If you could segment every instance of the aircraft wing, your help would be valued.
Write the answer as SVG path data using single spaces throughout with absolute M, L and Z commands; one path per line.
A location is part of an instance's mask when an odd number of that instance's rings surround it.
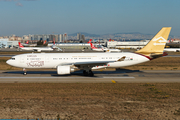
M 116 62 L 124 61 L 124 60 L 126 57 L 127 56 L 123 56 L 123 57 L 117 60 L 113 60 L 101 61 L 92 61 L 82 62 L 78 62 L 66 63 L 59 64 L 63 66 L 65 65 L 69 65 L 80 66 L 86 66 L 90 67 L 97 66 L 106 65 L 107 63 Z

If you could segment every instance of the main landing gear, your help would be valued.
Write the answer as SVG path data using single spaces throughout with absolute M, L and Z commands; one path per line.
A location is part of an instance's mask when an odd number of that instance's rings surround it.
M 27 73 L 26 74 L 26 70 L 27 69 L 23 68 L 24 73 L 22 74 L 26 75 Z
M 87 70 L 83 70 L 83 75 L 88 76 L 94 76 L 94 74 L 91 70 L 85 71 Z

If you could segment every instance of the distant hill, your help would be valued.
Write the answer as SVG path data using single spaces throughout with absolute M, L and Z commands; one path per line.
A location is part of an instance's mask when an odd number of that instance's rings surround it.
M 78 33 L 81 33 L 81 35 L 85 35 L 85 37 L 100 37 L 100 35 L 95 34 L 91 34 L 84 32 L 79 32 L 71 34 L 67 35 L 69 36 L 77 36 Z
M 99 35 L 97 34 L 91 34 L 83 32 L 78 32 L 76 33 L 67 35 L 70 37 L 71 36 L 75 36 L 73 37 L 77 36 L 77 33 L 81 33 L 81 35 L 85 35 L 86 39 L 92 39 L 90 38 L 99 39 L 97 38 L 102 39 L 153 39 L 151 38 L 155 35 L 149 34 L 144 34 L 137 32 L 123 33 L 108 34 Z M 170 35 L 170 37 L 168 38 L 172 38 L 174 37 Z

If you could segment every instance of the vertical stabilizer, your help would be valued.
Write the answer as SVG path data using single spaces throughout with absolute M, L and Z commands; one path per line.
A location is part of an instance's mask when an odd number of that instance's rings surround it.
M 92 39 L 91 39 L 87 42 L 90 43 L 91 43 Z
M 23 48 L 24 47 L 19 41 L 18 43 L 20 48 Z
M 171 28 L 172 27 L 163 27 L 153 38 L 145 47 L 138 51 L 135 52 L 138 53 L 146 55 L 150 56 L 148 55 L 152 54 L 163 54 L 163 51 L 167 41 Z
M 91 42 L 90 44 L 92 49 L 97 49 Z

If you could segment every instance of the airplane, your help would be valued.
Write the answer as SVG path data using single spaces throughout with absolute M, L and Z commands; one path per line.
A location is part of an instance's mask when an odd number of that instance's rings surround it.
M 56 49 L 60 50 L 58 51 L 63 51 L 61 49 L 53 45 L 53 47 L 25 47 L 19 42 L 18 41 L 19 47 L 20 49 L 25 50 L 31 50 L 39 52 L 44 51 L 52 51 Z
M 25 47 L 33 47 L 37 45 L 38 44 L 29 44 L 29 40 L 27 41 L 25 42 L 27 43 L 20 43 Z
M 93 51 L 97 51 L 110 52 L 120 52 L 122 50 L 116 49 L 109 49 L 100 45 L 99 46 L 98 48 L 96 47 L 91 43 L 92 39 L 90 39 L 88 43 L 90 43 L 91 47 L 91 48 Z
M 164 48 L 164 51 L 167 52 L 180 52 L 180 48 Z
M 26 73 L 26 68 L 53 68 L 57 69 L 57 73 L 58 75 L 62 75 L 69 74 L 77 70 L 83 70 L 83 74 L 87 76 L 94 76 L 93 69 L 108 68 L 118 68 L 122 67 L 129 66 L 145 62 L 167 55 L 168 54 L 163 52 L 163 51 L 168 37 L 171 29 L 171 27 L 163 27 L 153 38 L 145 47 L 133 53 L 129 52 L 122 52 L 116 53 L 118 52 L 112 53 L 114 52 L 88 53 L 34 53 L 22 54 L 14 56 L 10 59 L 6 61 L 6 63 L 12 66 L 16 67 L 23 68 L 24 72 L 25 75 Z

